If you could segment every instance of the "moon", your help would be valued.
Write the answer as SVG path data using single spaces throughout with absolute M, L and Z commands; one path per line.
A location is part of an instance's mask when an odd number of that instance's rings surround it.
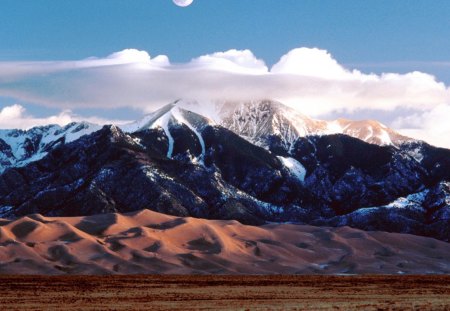
M 178 6 L 182 7 L 186 7 L 192 4 L 193 0 L 173 0 L 174 3 Z

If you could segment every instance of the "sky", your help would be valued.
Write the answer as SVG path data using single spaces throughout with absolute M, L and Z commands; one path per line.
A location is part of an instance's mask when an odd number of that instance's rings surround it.
M 267 97 L 274 98 L 316 118 L 376 118 L 399 131 L 450 148 L 450 129 L 446 121 L 450 116 L 450 2 L 446 0 L 424 1 L 420 0 L 372 1 L 346 0 L 194 0 L 193 4 L 184 8 L 174 5 L 171 0 L 57 0 L 2 0 L 0 14 L 0 127 L 27 127 L 48 122 L 63 123 L 84 118 L 99 123 L 134 119 L 178 98 L 197 99 L 206 102 L 225 99 L 246 100 Z

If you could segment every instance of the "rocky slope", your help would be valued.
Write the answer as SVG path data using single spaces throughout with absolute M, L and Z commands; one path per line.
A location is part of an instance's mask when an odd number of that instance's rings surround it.
M 77 123 L 71 123 L 63 127 L 56 125 L 52 125 L 36 127 L 28 130 L 0 130 L 0 173 L 10 167 L 17 167 L 24 166 L 31 162 L 36 161 L 42 158 L 51 150 L 59 145 L 73 141 L 84 135 L 89 134 L 100 129 L 101 126 L 85 122 L 79 122 Z
M 450 205 L 450 151 L 414 141 L 395 146 L 370 144 L 356 138 L 341 134 L 299 137 L 287 149 L 275 139 L 264 149 L 204 117 L 173 104 L 163 108 L 139 122 L 124 127 L 125 132 L 114 126 L 106 126 L 96 132 L 55 148 L 42 159 L 22 167 L 10 168 L 0 175 L 0 217 L 18 217 L 38 212 L 50 216 L 72 216 L 116 212 L 128 212 L 147 208 L 172 215 L 219 219 L 235 219 L 247 224 L 262 224 L 268 221 L 287 221 L 319 225 L 349 225 L 366 230 L 379 230 L 410 233 L 429 236 L 448 241 L 450 236 L 448 226 Z

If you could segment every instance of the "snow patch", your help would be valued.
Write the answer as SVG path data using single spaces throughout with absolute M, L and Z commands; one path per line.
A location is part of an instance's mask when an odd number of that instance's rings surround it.
M 199 131 L 189 122 L 184 118 L 179 108 L 174 108 L 172 111 L 172 115 L 176 118 L 178 122 L 186 125 L 197 137 L 200 143 L 202 151 L 201 150 L 200 161 L 203 161 L 206 151 L 205 143 L 203 138 Z
M 428 194 L 429 190 L 428 189 L 421 192 L 411 194 L 405 197 L 401 197 L 392 202 L 387 205 L 386 206 L 386 207 L 391 208 L 397 208 L 401 209 L 406 208 L 410 208 L 416 206 L 421 206 L 425 200 L 427 194 Z
M 364 139 L 362 140 L 367 141 L 369 141 L 370 137 L 371 139 L 373 135 L 374 130 L 373 132 L 373 127 L 369 125 L 368 128 L 368 133 Z
M 409 156 L 410 155 L 413 158 L 418 162 L 421 163 L 423 161 L 424 157 L 423 153 L 422 155 L 422 151 L 421 147 L 416 147 L 416 148 L 407 152 Z
M 174 141 L 173 137 L 170 132 L 169 127 L 169 123 L 172 117 L 172 113 L 166 113 L 151 124 L 151 128 L 161 127 L 163 129 L 168 140 L 168 145 L 167 158 L 171 158 L 173 153 L 174 147 Z
M 333 134 L 338 134 L 343 133 L 343 129 L 339 122 L 336 120 L 328 122 L 327 123 L 326 128 L 324 132 L 324 134 L 328 135 Z
M 387 131 L 383 130 L 382 130 L 380 135 L 378 135 L 378 139 L 380 140 L 381 145 L 394 145 L 390 137 L 390 136 Z
M 7 217 L 9 216 L 13 208 L 12 206 L 1 206 L 0 209 L 0 218 Z
M 298 161 L 295 158 L 278 156 L 277 157 L 288 170 L 298 179 L 303 183 L 306 175 L 306 170 L 304 166 Z

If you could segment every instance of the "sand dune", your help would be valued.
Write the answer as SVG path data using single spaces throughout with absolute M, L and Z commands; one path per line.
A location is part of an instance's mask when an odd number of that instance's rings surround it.
M 361 273 L 382 274 L 399 274 L 450 273 L 450 244 L 429 238 L 410 235 L 380 232 L 366 232 L 346 227 L 330 228 L 285 224 L 273 224 L 257 227 L 243 225 L 236 221 L 218 221 L 190 218 L 180 218 L 145 210 L 128 214 L 108 214 L 85 217 L 55 218 L 32 215 L 13 221 L 0 220 L 0 274 L 146 274 L 151 273 L 180 274 L 281 274 L 357 274 Z

